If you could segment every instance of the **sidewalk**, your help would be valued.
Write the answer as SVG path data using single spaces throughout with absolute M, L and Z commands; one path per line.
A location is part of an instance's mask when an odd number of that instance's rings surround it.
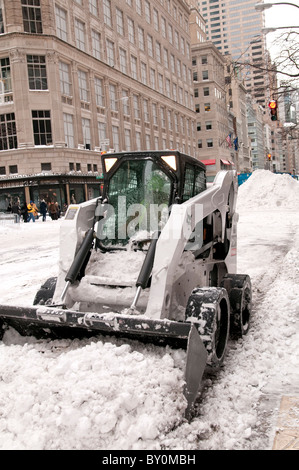
M 282 396 L 280 406 L 279 414 L 276 427 L 276 431 L 273 446 L 273 450 L 299 450 L 299 397 L 287 396 Z

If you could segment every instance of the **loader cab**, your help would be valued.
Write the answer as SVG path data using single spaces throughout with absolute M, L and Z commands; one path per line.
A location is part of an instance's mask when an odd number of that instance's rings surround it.
M 104 179 L 103 198 L 107 203 L 106 220 L 102 225 L 101 239 L 104 245 L 109 243 L 126 245 L 131 237 L 138 232 L 148 233 L 161 230 L 161 225 L 166 222 L 173 204 L 180 204 L 206 189 L 206 179 L 205 166 L 196 159 L 176 151 L 145 151 L 143 152 L 127 152 L 106 154 L 102 155 L 102 164 Z

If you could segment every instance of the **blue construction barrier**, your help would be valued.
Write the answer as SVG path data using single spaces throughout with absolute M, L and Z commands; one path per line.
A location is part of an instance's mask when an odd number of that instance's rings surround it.
M 243 173 L 238 175 L 238 184 L 239 186 L 245 182 L 251 175 L 253 173 Z

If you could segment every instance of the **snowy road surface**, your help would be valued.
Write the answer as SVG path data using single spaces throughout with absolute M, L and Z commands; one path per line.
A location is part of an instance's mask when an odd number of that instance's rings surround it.
M 281 395 L 299 395 L 298 330 L 299 306 L 299 183 L 289 177 L 277 175 L 264 171 L 258 171 L 239 189 L 238 210 L 240 216 L 238 228 L 238 273 L 251 275 L 254 306 L 250 331 L 244 339 L 232 343 L 221 371 L 214 376 L 205 377 L 202 392 L 197 403 L 197 414 L 190 423 L 184 421 L 183 378 L 186 352 L 101 337 L 91 340 L 74 340 L 38 341 L 33 338 L 22 338 L 13 329 L 6 332 L 0 344 L 0 449 L 78 449 L 213 450 L 224 449 L 258 450 L 272 448 Z M 36 291 L 44 280 L 57 274 L 59 227 L 62 221 L 52 221 L 48 219 L 47 223 L 0 225 L 1 246 L 0 275 L 0 304 L 32 305 Z

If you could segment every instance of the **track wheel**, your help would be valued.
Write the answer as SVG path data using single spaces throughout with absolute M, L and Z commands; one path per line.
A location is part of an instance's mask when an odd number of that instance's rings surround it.
M 225 288 L 228 291 L 229 295 L 231 309 L 230 328 L 230 334 L 233 339 L 237 339 L 247 334 L 249 327 L 252 304 L 252 294 L 250 277 L 248 275 L 232 274 L 226 274 L 221 282 L 221 286 Z
M 56 286 L 57 278 L 55 277 L 51 277 L 45 282 L 37 292 L 35 298 L 33 302 L 34 305 L 43 305 L 50 304 L 53 298 Z
M 208 288 L 194 288 L 189 298 L 186 309 L 186 320 L 194 323 L 204 344 L 208 354 L 207 364 L 215 369 L 222 364 L 225 355 L 229 332 L 229 325 L 230 311 L 228 294 L 224 288 L 214 287 Z

